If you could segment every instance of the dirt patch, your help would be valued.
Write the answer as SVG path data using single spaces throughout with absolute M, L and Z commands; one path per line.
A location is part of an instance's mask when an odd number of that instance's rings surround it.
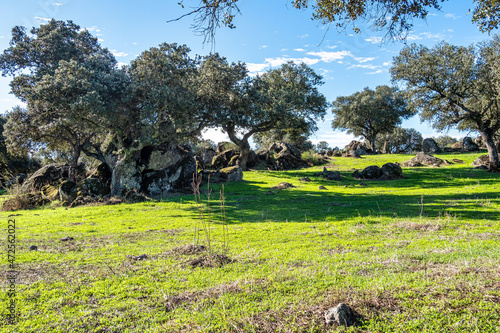
M 215 254 L 211 255 L 204 255 L 200 257 L 191 260 L 187 263 L 192 267 L 221 267 L 227 264 L 235 262 L 235 260 L 230 258 L 223 254 Z
M 207 247 L 203 245 L 193 244 L 190 244 L 174 248 L 167 252 L 169 253 L 167 254 L 189 255 L 196 254 L 207 251 Z

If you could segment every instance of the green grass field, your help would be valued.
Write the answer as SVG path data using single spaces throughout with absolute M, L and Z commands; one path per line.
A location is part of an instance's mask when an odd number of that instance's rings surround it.
M 161 201 L 105 206 L 89 206 L 73 208 L 49 207 L 29 211 L 0 212 L 3 234 L 0 238 L 6 244 L 8 219 L 16 220 L 17 306 L 19 317 L 16 325 L 0 324 L 0 332 L 500 332 L 500 175 L 472 169 L 471 162 L 481 154 L 437 155 L 444 159 L 460 158 L 466 162 L 437 168 L 404 168 L 405 180 L 369 182 L 364 186 L 350 176 L 354 169 L 411 159 L 410 155 L 380 155 L 356 159 L 334 158 L 328 169 L 342 172 L 343 181 L 328 181 L 313 175 L 323 167 L 285 172 L 251 171 L 244 173 L 244 182 L 224 184 L 228 239 L 224 242 L 219 203 L 220 184 L 211 185 L 211 213 L 208 225 L 212 251 L 221 253 L 226 243 L 231 262 L 219 265 L 195 266 L 196 259 L 207 254 L 203 252 L 184 254 L 186 246 L 195 242 L 195 229 L 203 226 L 192 195 L 172 196 Z M 341 302 L 348 304 L 364 317 L 360 325 L 349 328 L 325 325 L 323 316 L 326 310 Z M 7 314 L 7 282 L 2 273 L 0 304 L 0 313 Z M 296 188 L 269 192 L 272 187 L 283 181 L 292 183 Z M 8 270 L 6 251 L 2 252 L 1 272 Z M 311 177 L 312 183 L 298 181 L 303 176 Z M 148 256 L 144 261 L 131 258 L 142 254 Z M 207 245 L 203 229 L 199 242 Z M 29 251 L 30 245 L 36 245 L 39 251 Z M 60 241 L 67 236 L 74 237 L 73 241 Z M 321 184 L 328 190 L 318 190 Z

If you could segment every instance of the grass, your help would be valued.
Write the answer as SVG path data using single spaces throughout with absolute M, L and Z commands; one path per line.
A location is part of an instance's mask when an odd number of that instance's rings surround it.
M 201 252 L 180 250 L 192 243 L 198 216 L 197 206 L 192 195 L 170 197 L 162 201 L 106 206 L 90 206 L 67 209 L 51 207 L 13 212 L 0 212 L 2 226 L 14 217 L 17 225 L 16 261 L 18 265 L 17 306 L 20 316 L 15 327 L 0 323 L 0 332 L 373 332 L 500 332 L 500 219 L 499 175 L 472 169 L 469 164 L 480 154 L 442 154 L 442 159 L 460 158 L 466 163 L 436 168 L 404 168 L 405 180 L 369 182 L 364 186 L 350 176 L 352 169 L 411 159 L 409 155 L 379 155 L 359 159 L 333 158 L 327 169 L 341 171 L 343 181 L 326 181 L 315 175 L 322 167 L 284 172 L 268 171 L 245 171 L 244 182 L 225 184 L 225 206 L 228 236 L 218 209 L 218 195 L 212 195 L 211 246 L 220 249 L 227 243 L 230 262 L 204 268 L 192 265 Z M 324 325 L 323 312 L 341 302 L 348 303 L 365 318 L 360 326 L 348 328 Z M 295 188 L 268 192 L 280 182 L 291 182 Z M 0 293 L 0 313 L 6 313 L 7 295 Z M 0 271 L 7 270 L 7 257 L 3 254 Z M 210 184 L 214 194 L 222 190 L 221 184 Z M 38 251 L 28 251 L 30 245 L 38 245 Z M 132 259 L 141 254 L 148 256 L 143 260 Z M 298 181 L 307 175 L 312 182 Z M 72 241 L 60 241 L 67 236 L 74 237 Z M 6 290 L 6 280 L 2 278 L 2 289 Z M 321 184 L 328 190 L 318 190 Z

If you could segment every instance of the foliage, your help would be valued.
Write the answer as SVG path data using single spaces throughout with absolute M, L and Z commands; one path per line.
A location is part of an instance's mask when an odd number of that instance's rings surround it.
M 442 135 L 432 139 L 437 143 L 439 147 L 443 148 L 447 147 L 451 147 L 454 143 L 460 142 L 457 139 L 448 135 Z
M 212 125 L 220 127 L 227 133 L 231 141 L 238 145 L 240 150 L 239 166 L 246 170 L 246 163 L 250 149 L 249 138 L 256 133 L 268 131 L 274 129 L 285 129 L 300 126 L 308 132 L 316 130 L 316 120 L 323 117 L 328 106 L 325 98 L 316 87 L 322 84 L 321 77 L 303 63 L 299 65 L 290 62 L 256 77 L 248 77 L 245 65 L 241 63 L 228 63 L 226 59 L 217 54 L 212 54 L 204 59 L 200 67 L 200 98 L 205 108 L 210 111 Z
M 410 153 L 422 150 L 422 143 L 423 139 L 421 134 L 414 129 L 407 129 L 399 127 L 396 127 L 392 132 L 388 133 L 383 133 L 377 137 L 376 144 L 378 147 L 382 147 L 382 152 L 386 154 L 399 154 Z
M 318 153 L 326 153 L 327 150 L 330 149 L 328 142 L 324 141 L 320 141 L 319 143 L 315 145 L 315 151 Z
M 414 113 L 407 106 L 404 98 L 397 88 L 382 85 L 373 90 L 366 88 L 362 92 L 357 92 L 349 96 L 339 96 L 333 104 L 333 111 L 334 118 L 331 125 L 335 129 L 344 130 L 356 136 L 363 136 L 370 144 L 371 150 L 376 151 L 376 139 L 378 134 L 390 132 L 405 119 L 409 118 Z
M 393 80 L 404 82 L 406 86 L 406 95 L 411 108 L 420 111 L 421 120 L 431 121 L 433 127 L 442 130 L 453 127 L 478 131 L 482 136 L 488 149 L 492 169 L 498 169 L 498 153 L 494 144 L 494 138 L 500 127 L 500 65 L 500 36 L 496 36 L 491 40 L 467 47 L 451 45 L 443 41 L 430 49 L 424 46 L 415 44 L 405 47 L 394 60 L 391 72 Z
M 324 0 L 309 1 L 305 0 L 290 0 L 292 6 L 298 9 L 304 9 L 310 7 L 314 9 L 312 18 L 328 26 L 334 24 L 338 30 L 342 31 L 351 26 L 355 32 L 360 33 L 359 23 L 369 23 L 372 31 L 386 31 L 385 40 L 404 39 L 413 28 L 413 19 L 426 19 L 430 10 L 440 9 L 440 3 L 448 0 L 428 0 L 424 1 L 412 0 L 395 1 L 391 0 L 375 0 L 371 1 L 357 0 L 342 0 L 338 1 Z M 195 14 L 194 27 L 197 32 L 205 36 L 205 40 L 214 41 L 216 29 L 222 26 L 235 29 L 234 18 L 239 13 L 238 0 L 203 0 L 188 13 L 180 18 Z M 489 32 L 498 28 L 500 13 L 500 4 L 495 0 L 474 0 L 475 5 L 472 11 L 472 21 L 477 24 L 480 31 Z M 182 0 L 178 3 L 184 7 L 185 0 Z
M 312 143 L 308 139 L 312 133 L 309 133 L 310 129 L 305 122 L 299 126 L 291 128 L 277 128 L 264 132 L 254 133 L 253 140 L 259 149 L 265 149 L 269 147 L 276 142 L 285 142 L 291 144 L 299 149 L 303 151 L 307 151 L 312 147 Z
M 309 164 L 315 166 L 319 165 L 324 164 L 324 160 L 323 156 L 319 155 L 315 150 L 311 149 L 312 150 L 304 151 L 301 155 L 302 160 L 307 161 L 305 162 L 311 163 Z

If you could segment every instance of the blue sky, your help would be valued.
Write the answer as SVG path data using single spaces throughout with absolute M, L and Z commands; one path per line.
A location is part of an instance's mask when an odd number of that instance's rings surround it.
M 198 4 L 198 0 L 184 0 L 185 8 L 180 7 L 177 0 L 152 0 L 148 1 L 130 0 L 115 1 L 104 0 L 2 0 L 0 7 L 0 49 L 3 50 L 9 46 L 12 28 L 18 24 L 30 28 L 44 23 L 53 18 L 60 20 L 72 20 L 99 38 L 101 45 L 110 49 L 120 63 L 127 64 L 142 52 L 163 42 L 185 44 L 191 48 L 193 54 L 205 55 L 214 50 L 232 61 L 241 61 L 246 63 L 249 70 L 254 74 L 276 67 L 289 60 L 306 63 L 323 76 L 325 84 L 319 90 L 332 102 L 339 96 L 350 95 L 367 87 L 374 88 L 378 85 L 391 84 L 389 70 L 392 60 L 404 46 L 403 42 L 379 43 L 384 33 L 376 33 L 365 28 L 361 34 L 355 34 L 350 31 L 338 33 L 334 27 L 329 30 L 318 22 L 311 20 L 311 12 L 294 9 L 287 0 L 239 0 L 241 13 L 235 19 L 236 29 L 219 29 L 214 44 L 203 44 L 203 37 L 196 35 L 190 27 L 193 22 L 191 16 L 168 24 L 167 20 L 174 19 L 188 12 L 190 7 Z M 482 34 L 471 22 L 471 15 L 467 12 L 473 5 L 472 1 L 453 0 L 444 3 L 441 11 L 432 12 L 426 21 L 414 21 L 414 28 L 408 36 L 407 43 L 416 43 L 431 46 L 443 40 L 456 45 L 469 45 L 489 38 L 488 34 Z M 332 146 L 344 147 L 353 137 L 342 132 L 332 130 L 330 123 L 333 116 L 330 111 L 324 121 L 319 124 L 319 131 L 311 138 L 313 142 L 326 141 Z M 20 103 L 10 93 L 9 78 L 0 77 L 0 113 L 4 113 Z M 416 117 L 403 123 L 403 127 L 415 128 L 425 137 L 442 135 L 425 123 L 421 124 Z M 223 140 L 224 136 L 220 131 L 210 131 L 204 135 L 216 142 Z M 450 130 L 449 135 L 459 137 L 467 134 Z

